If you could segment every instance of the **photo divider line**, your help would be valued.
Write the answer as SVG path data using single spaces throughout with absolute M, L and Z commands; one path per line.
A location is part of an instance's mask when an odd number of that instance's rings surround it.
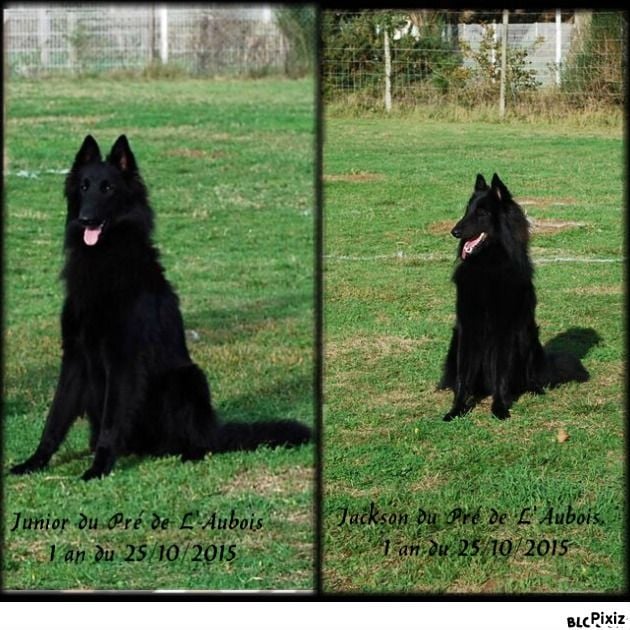
M 320 597 L 323 593 L 323 438 L 323 292 L 323 228 L 323 119 L 322 82 L 320 68 L 323 48 L 322 33 L 322 10 L 319 4 L 314 4 L 316 36 L 315 41 L 315 55 L 314 66 L 315 70 L 314 93 L 315 108 L 314 189 L 315 202 L 314 223 L 315 234 L 314 243 L 314 324 L 315 328 L 314 343 L 314 361 L 315 447 L 315 471 L 314 514 L 315 518 L 314 563 L 314 594 Z

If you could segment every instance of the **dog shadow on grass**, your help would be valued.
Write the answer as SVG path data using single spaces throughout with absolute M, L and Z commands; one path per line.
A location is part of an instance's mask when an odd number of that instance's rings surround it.
M 286 335 L 286 321 L 293 319 L 308 319 L 312 317 L 312 293 L 308 292 L 290 292 L 267 299 L 253 299 L 239 306 L 231 305 L 225 308 L 217 306 L 203 310 L 191 311 L 184 313 L 188 342 L 204 341 L 211 347 L 231 343 L 235 340 L 252 337 L 264 329 L 271 333 L 276 326 L 279 335 Z
M 578 358 L 583 359 L 593 347 L 599 344 L 602 339 L 598 333 L 592 328 L 572 327 L 550 339 L 544 346 L 545 352 L 569 352 Z

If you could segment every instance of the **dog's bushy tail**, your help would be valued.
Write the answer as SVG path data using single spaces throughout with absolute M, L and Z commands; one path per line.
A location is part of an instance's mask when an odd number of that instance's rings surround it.
M 155 414 L 161 414 L 163 421 L 173 423 L 170 429 L 171 434 L 185 438 L 175 452 L 182 452 L 186 459 L 198 459 L 208 452 L 217 453 L 242 450 L 253 450 L 264 445 L 271 447 L 296 446 L 310 442 L 312 435 L 311 428 L 294 420 L 282 420 L 251 422 L 223 422 L 211 403 L 210 391 L 205 376 L 199 367 L 192 362 L 169 372 L 164 382 L 159 384 L 162 391 L 167 393 L 161 399 L 168 401 L 169 407 L 162 404 Z M 158 395 L 152 397 L 157 400 Z
M 545 365 L 543 373 L 544 386 L 552 388 L 564 383 L 573 382 L 585 382 L 589 380 L 590 375 L 581 362 L 576 356 L 566 352 L 547 352 L 545 354 Z
M 282 446 L 286 447 L 297 446 L 308 443 L 312 437 L 312 432 L 310 428 L 299 422 L 291 420 L 283 420 L 279 421 L 267 421 L 247 423 L 243 422 L 230 422 L 219 425 L 215 439 L 215 452 L 224 452 L 242 450 L 254 450 L 260 446 L 278 447 Z

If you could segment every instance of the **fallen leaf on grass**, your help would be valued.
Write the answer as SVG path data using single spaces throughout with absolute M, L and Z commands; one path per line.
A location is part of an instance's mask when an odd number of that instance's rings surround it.
M 561 427 L 558 432 L 556 438 L 557 442 L 560 443 L 566 442 L 570 437 L 568 433 L 563 429 Z

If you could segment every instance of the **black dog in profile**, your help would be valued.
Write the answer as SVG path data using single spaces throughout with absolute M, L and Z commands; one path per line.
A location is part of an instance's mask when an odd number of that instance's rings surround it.
M 220 424 L 213 408 L 205 375 L 191 359 L 186 346 L 184 328 L 176 294 L 164 276 L 157 249 L 152 245 L 153 213 L 133 154 L 124 134 L 117 139 L 104 162 L 94 137 L 86 136 L 65 182 L 67 210 L 65 241 L 66 259 L 63 275 L 66 293 L 61 319 L 63 357 L 57 388 L 38 448 L 30 458 L 10 470 L 18 475 L 44 468 L 58 448 L 75 419 L 86 414 L 91 427 L 90 445 L 94 453 L 93 463 L 83 476 L 84 481 L 109 474 L 117 457 L 124 454 L 181 455 L 183 461 L 201 459 L 207 453 L 254 449 L 262 444 L 273 446 L 302 444 L 310 440 L 310 429 L 299 422 L 289 421 Z
M 529 232 L 527 219 L 507 188 L 495 173 L 489 186 L 479 173 L 464 216 L 452 229 L 451 234 L 460 240 L 458 250 L 459 261 L 453 276 L 456 287 L 456 322 L 439 387 L 453 389 L 454 401 L 451 409 L 442 419 L 449 421 L 470 411 L 477 401 L 488 395 L 492 396 L 492 413 L 499 419 L 509 418 L 511 404 L 524 392 L 542 393 L 544 388 L 571 381 L 585 382 L 590 376 L 577 357 L 565 352 L 547 353 L 541 345 L 535 320 L 536 295 L 532 281 L 533 269 L 528 253 Z

